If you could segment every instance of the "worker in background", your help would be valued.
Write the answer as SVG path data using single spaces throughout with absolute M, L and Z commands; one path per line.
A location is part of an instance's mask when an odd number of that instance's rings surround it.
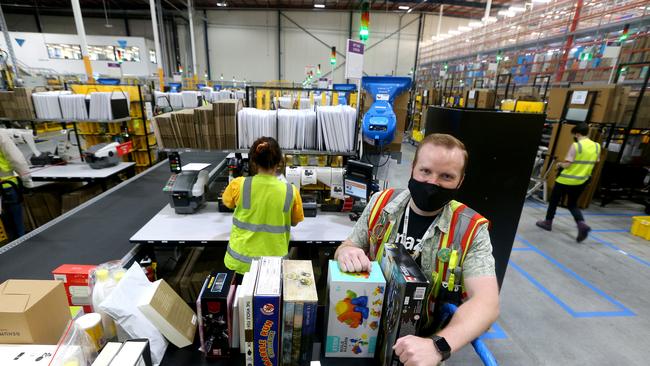
M 393 347 L 401 362 L 407 365 L 436 365 L 487 331 L 497 318 L 499 313 L 498 287 L 487 220 L 467 206 L 452 199 L 463 182 L 468 155 L 463 143 L 451 135 L 443 134 L 432 134 L 422 139 L 416 151 L 408 188 L 400 193 L 389 190 L 376 193 L 370 200 L 348 239 L 338 247 L 335 256 L 341 270 L 347 272 L 370 271 L 370 261 L 375 259 L 383 243 L 393 243 L 404 246 L 430 280 L 435 290 L 430 293 L 421 333 L 422 337 L 410 335 L 398 339 Z M 444 302 L 451 302 L 460 306 L 447 325 L 440 324 L 439 312 Z M 455 281 L 449 277 L 449 273 L 455 273 Z M 463 300 L 463 290 L 467 296 Z M 452 270 L 445 271 L 446 266 Z
M 33 188 L 33 183 L 30 174 L 29 166 L 25 158 L 21 152 L 10 137 L 4 134 L 0 134 L 0 180 L 2 181 L 1 206 L 2 211 L 0 216 L 9 240 L 12 241 L 24 235 L 25 231 L 23 218 L 22 197 L 19 180 L 22 182 L 22 186 L 26 188 Z
M 262 137 L 255 141 L 249 152 L 249 161 L 252 166 L 250 170 L 258 172 L 255 176 L 239 177 L 230 182 L 222 197 L 224 205 L 230 208 L 234 208 L 233 223 L 231 234 L 224 261 L 226 266 L 240 274 L 247 272 L 253 259 L 264 256 L 287 256 L 291 227 L 304 220 L 304 216 L 301 197 L 298 189 L 291 184 L 278 179 L 279 168 L 283 159 L 281 150 L 277 141 L 269 137 Z
M 558 164 L 562 169 L 556 179 L 550 198 L 545 220 L 536 221 L 536 225 L 541 228 L 548 231 L 552 231 L 552 222 L 554 218 L 558 204 L 567 195 L 567 207 L 576 221 L 578 232 L 576 240 L 579 243 L 586 239 L 591 229 L 585 222 L 581 211 L 577 206 L 578 199 L 588 184 L 594 167 L 599 160 L 601 149 L 600 144 L 591 140 L 587 136 L 589 132 L 589 126 L 585 123 L 579 123 L 570 131 L 574 136 L 574 142 L 571 146 L 564 161 Z

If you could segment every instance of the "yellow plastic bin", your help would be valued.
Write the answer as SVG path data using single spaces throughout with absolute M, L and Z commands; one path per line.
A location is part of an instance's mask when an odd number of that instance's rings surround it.
M 641 237 L 647 240 L 650 240 L 650 216 L 633 216 L 632 219 L 631 234 L 637 236 Z

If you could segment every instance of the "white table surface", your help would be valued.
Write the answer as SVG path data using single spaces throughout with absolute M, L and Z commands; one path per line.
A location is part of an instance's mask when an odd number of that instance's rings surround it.
M 232 223 L 232 213 L 217 212 L 217 202 L 209 202 L 200 211 L 193 214 L 176 214 L 171 206 L 167 205 L 136 233 L 130 238 L 130 242 L 145 243 L 158 243 L 163 244 L 181 242 L 199 242 L 205 244 L 218 242 L 226 243 L 229 239 Z M 347 213 L 321 212 L 319 211 L 317 217 L 305 217 L 304 221 L 291 228 L 291 241 L 295 242 L 322 243 L 340 242 L 346 239 L 352 231 L 354 224 L 349 218 Z
M 42 167 L 36 167 L 31 169 L 30 173 L 33 179 L 51 179 L 76 178 L 81 179 L 86 178 L 101 179 L 109 177 L 126 169 L 134 165 L 134 162 L 121 162 L 116 166 L 100 169 L 92 169 L 88 164 L 79 162 L 80 163 L 70 163 L 66 165 L 57 165 Z

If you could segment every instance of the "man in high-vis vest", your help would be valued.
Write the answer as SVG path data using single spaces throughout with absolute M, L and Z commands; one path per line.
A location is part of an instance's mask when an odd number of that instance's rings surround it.
M 589 182 L 593 169 L 598 162 L 601 152 L 601 147 L 599 143 L 593 141 L 587 137 L 589 130 L 589 126 L 585 123 L 579 123 L 570 131 L 574 136 L 574 142 L 571 146 L 564 161 L 558 164 L 562 169 L 557 176 L 550 198 L 545 220 L 537 221 L 536 225 L 541 228 L 548 231 L 552 231 L 552 223 L 558 205 L 565 195 L 567 196 L 567 207 L 576 221 L 578 232 L 576 241 L 580 243 L 586 239 L 591 229 L 585 222 L 581 211 L 577 206 L 578 199 Z
M 444 134 L 433 134 L 424 138 L 418 146 L 412 166 L 412 174 L 407 190 L 400 192 L 390 189 L 373 195 L 349 238 L 340 245 L 335 254 L 341 270 L 350 273 L 370 270 L 370 261 L 380 257 L 384 243 L 402 245 L 417 262 L 432 284 L 420 336 L 408 335 L 397 340 L 394 349 L 401 362 L 408 365 L 436 365 L 484 333 L 497 319 L 499 312 L 498 288 L 487 220 L 467 206 L 452 199 L 462 182 L 468 157 L 464 144 L 452 136 Z M 443 329 L 437 316 L 443 302 L 451 302 L 461 306 Z
M 25 235 L 19 178 L 25 188 L 32 188 L 33 184 L 31 178 L 28 163 L 23 155 L 9 136 L 4 134 L 0 134 L 0 179 L 2 182 L 1 201 L 2 199 L 1 207 L 2 211 L 0 216 L 9 240 L 14 240 Z

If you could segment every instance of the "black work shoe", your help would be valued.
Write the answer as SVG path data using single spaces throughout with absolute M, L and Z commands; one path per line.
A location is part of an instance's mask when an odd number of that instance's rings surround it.
M 541 220 L 536 222 L 536 226 L 548 231 L 552 231 L 552 221 L 546 220 Z
M 585 224 L 580 225 L 579 223 L 578 228 L 578 234 L 576 240 L 579 244 L 580 243 L 585 240 L 588 236 L 588 235 L 591 230 L 591 228 Z

